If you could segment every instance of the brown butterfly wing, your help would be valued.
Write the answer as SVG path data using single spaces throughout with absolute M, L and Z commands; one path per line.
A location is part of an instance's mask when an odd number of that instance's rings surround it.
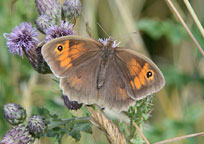
M 126 82 L 124 79 L 122 71 L 121 72 L 116 62 L 116 58 L 114 56 L 111 58 L 109 58 L 105 81 L 104 86 L 99 89 L 99 93 L 97 98 L 97 102 L 100 102 L 100 104 L 102 107 L 106 107 L 113 110 L 118 111 L 128 110 L 129 106 L 133 105 L 135 102 L 135 100 L 131 98 L 128 94 L 126 90 L 127 88 Z
M 60 86 L 63 91 L 63 93 L 69 96 L 71 100 L 75 100 L 81 103 L 89 104 L 98 103 L 100 104 L 101 103 L 96 101 L 97 97 L 98 91 L 96 87 L 97 73 L 98 73 L 99 65 L 101 60 L 99 55 L 95 55 L 87 62 L 82 65 L 77 69 L 69 73 L 69 75 L 67 75 L 67 77 L 60 79 Z
M 53 72 L 56 76 L 61 78 L 65 77 L 72 71 L 76 69 L 85 63 L 91 61 L 91 57 L 95 56 L 102 46 L 102 44 L 97 41 L 92 39 L 84 38 L 77 36 L 64 36 L 50 41 L 42 47 L 42 54 L 44 58 L 50 67 Z M 62 50 L 58 48 L 60 45 L 62 49 Z
M 122 76 L 126 84 L 127 90 L 126 88 L 128 95 L 129 95 L 134 99 L 136 100 L 144 98 L 144 97 L 153 93 L 157 92 L 164 86 L 165 82 L 163 75 L 157 66 L 148 58 L 140 54 L 135 51 L 123 48 L 116 47 L 116 62 L 120 71 L 122 72 Z M 152 74 L 152 76 L 151 76 L 147 74 Z
M 103 86 L 99 89 L 97 89 L 97 78 L 99 70 L 99 67 L 102 60 L 102 58 L 99 53 L 98 54 L 93 57 L 92 57 L 91 61 L 90 61 L 85 64 L 84 64 L 79 68 L 72 72 L 66 77 L 61 79 L 60 82 L 60 86 L 63 90 L 63 93 L 67 95 L 73 100 L 87 104 L 97 104 L 101 107 L 103 107 L 111 109 L 118 111 L 125 110 L 127 110 L 129 106 L 134 104 L 135 102 L 127 93 L 125 89 L 125 84 L 123 80 L 122 80 L 120 76 L 122 73 L 118 72 L 117 65 L 116 67 L 114 59 L 110 59 L 108 62 L 108 67 L 107 69 L 105 82 Z

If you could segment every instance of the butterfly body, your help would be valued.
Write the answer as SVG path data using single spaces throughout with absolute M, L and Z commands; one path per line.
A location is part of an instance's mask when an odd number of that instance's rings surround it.
M 113 58 L 114 52 L 113 44 L 113 40 L 111 39 L 107 41 L 107 44 L 102 46 L 102 48 L 100 48 L 100 54 L 99 54 L 101 57 L 102 58 L 100 63 L 98 72 L 96 73 L 98 73 L 97 76 L 97 89 L 99 89 L 103 86 L 105 81 L 106 73 L 109 63 L 109 60 L 110 62 Z
M 165 81 L 163 75 L 154 63 L 149 59 L 135 51 L 124 48 L 118 47 L 116 43 L 112 39 L 102 42 L 97 41 L 93 39 L 76 36 L 67 36 L 58 38 L 51 41 L 44 45 L 42 49 L 42 54 L 53 72 L 60 80 L 60 86 L 64 94 L 69 96 L 71 100 L 75 100 L 81 103 L 90 104 L 95 103 L 102 107 L 106 107 L 118 111 L 127 110 L 129 106 L 134 104 L 136 100 L 142 99 L 148 95 L 159 91 L 164 85 Z

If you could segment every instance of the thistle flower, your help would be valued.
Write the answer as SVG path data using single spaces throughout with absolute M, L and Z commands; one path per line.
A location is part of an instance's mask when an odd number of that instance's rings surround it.
M 66 0 L 64 4 L 63 5 L 62 10 L 62 14 L 64 19 L 72 20 L 74 18 L 78 17 L 81 13 L 82 8 L 80 0 Z
M 43 43 L 38 44 L 38 40 L 36 37 L 38 34 L 35 28 L 32 28 L 32 25 L 33 24 L 24 22 L 15 28 L 14 29 L 10 34 L 4 34 L 4 36 L 7 40 L 7 45 L 9 49 L 9 52 L 13 54 L 17 54 L 23 57 L 23 50 L 34 68 L 37 72 L 45 74 L 46 73 L 51 73 L 51 71 L 49 67 L 43 58 L 41 52 L 41 48 Z
M 64 101 L 64 103 L 68 109 L 73 110 L 77 110 L 81 108 L 82 106 L 82 104 L 80 104 L 76 101 L 70 101 L 68 97 L 69 96 L 67 96 L 63 94 L 62 97 L 62 98 Z
M 35 23 L 37 27 L 37 29 L 41 32 L 45 34 L 46 29 L 51 26 L 54 26 L 55 25 L 55 21 L 50 17 L 49 16 L 44 14 L 44 15 L 39 16 L 35 21 Z
M 46 14 L 51 17 L 54 18 L 61 18 L 61 6 L 58 1 L 59 0 L 35 0 L 36 5 L 38 9 L 39 14 L 42 15 Z
M 113 38 L 110 37 L 108 38 L 104 38 L 106 39 L 99 38 L 98 41 L 102 43 L 104 45 L 106 45 L 108 41 L 109 40 Z M 118 43 L 116 39 L 114 42 L 113 40 L 113 45 L 112 46 L 113 48 L 117 47 L 120 43 L 119 41 Z
M 29 60 L 29 61 L 32 65 L 34 69 L 38 72 L 42 74 L 52 73 L 49 67 L 43 57 L 41 53 L 41 49 L 44 44 L 44 42 L 40 42 L 42 43 L 39 43 L 37 47 L 26 51 L 25 52 L 26 55 Z
M 36 115 L 32 117 L 31 117 L 29 121 L 28 127 L 31 134 L 32 134 L 36 137 L 45 132 L 46 131 L 48 126 L 47 127 L 47 123 L 46 121 L 43 117 Z
M 7 121 L 12 125 L 17 125 L 24 122 L 26 118 L 26 112 L 24 108 L 19 105 L 18 105 L 14 103 L 10 103 L 6 105 L 4 105 L 4 115 Z
M 57 25 L 49 27 L 46 31 L 46 35 L 45 40 L 46 42 L 52 39 L 64 36 L 70 35 L 74 35 L 76 33 L 72 30 L 74 25 L 72 23 L 70 26 L 68 22 L 61 22 L 61 25 L 59 26 Z
M 20 55 L 22 58 L 23 56 L 23 51 L 26 51 L 31 49 L 36 48 L 38 40 L 36 37 L 38 34 L 35 28 L 32 28 L 32 25 L 33 24 L 24 22 L 18 26 L 16 26 L 10 34 L 5 33 L 4 36 L 7 40 L 7 43 L 6 43 L 10 53 Z
M 3 138 L 0 142 L 0 144 L 31 144 L 33 143 L 35 139 L 30 133 L 26 125 L 24 124 L 20 124 L 14 127 L 10 130 L 8 132 Z

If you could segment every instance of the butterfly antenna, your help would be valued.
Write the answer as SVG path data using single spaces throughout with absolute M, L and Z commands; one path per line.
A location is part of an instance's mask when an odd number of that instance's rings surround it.
M 110 35 L 105 31 L 101 25 L 97 22 L 97 24 L 108 37 L 110 37 Z
M 82 18 L 85 23 L 86 29 L 86 31 L 89 36 L 89 37 L 93 38 L 93 34 L 92 29 L 91 29 L 87 20 L 83 13 L 81 13 Z
M 136 35 L 140 33 L 138 32 L 130 32 L 132 33 L 127 33 L 119 36 L 119 38 L 123 38 L 127 36 L 128 35 Z

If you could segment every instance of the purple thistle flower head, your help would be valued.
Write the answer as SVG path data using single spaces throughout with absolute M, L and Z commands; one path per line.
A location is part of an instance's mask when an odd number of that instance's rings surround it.
M 106 39 L 100 38 L 97 40 L 102 43 L 104 45 L 106 45 L 109 39 L 105 38 Z
M 47 122 L 44 117 L 37 115 L 35 115 L 31 117 L 28 123 L 28 128 L 31 134 L 32 134 L 37 137 L 41 134 L 45 132 L 46 131 L 48 127 Z
M 17 104 L 13 103 L 9 103 L 5 105 L 4 106 L 4 115 L 7 121 L 12 125 L 16 125 L 24 122 L 26 118 L 26 112 L 24 108 Z
M 42 15 L 46 14 L 47 13 L 51 13 L 52 15 L 56 15 L 61 16 L 61 6 L 59 2 L 57 1 L 59 0 L 35 0 L 36 5 L 38 9 L 39 14 Z
M 23 51 L 29 50 L 35 48 L 36 48 L 38 40 L 37 38 L 36 38 L 38 34 L 35 28 L 32 28 L 32 24 L 30 23 L 24 22 L 17 26 L 16 26 L 10 34 L 4 33 L 4 37 L 7 39 L 7 43 L 6 43 L 10 53 L 20 55 L 22 58 L 23 56 Z
M 28 127 L 24 124 L 20 124 L 14 127 L 10 130 L 7 133 L 0 142 L 0 144 L 30 144 L 34 143 L 35 139 L 36 138 L 32 136 L 29 131 Z
M 54 26 L 55 25 L 55 21 L 50 17 L 47 15 L 43 15 L 39 16 L 35 21 L 35 25 L 36 24 L 38 30 L 44 34 L 45 34 L 46 29 L 51 26 Z
M 59 27 L 58 25 L 52 26 L 48 28 L 47 27 L 45 40 L 46 42 L 59 37 L 71 35 L 74 35 L 75 33 L 73 30 L 73 26 L 75 25 L 71 24 L 71 25 L 67 22 L 61 22 L 61 24 Z
M 102 43 L 104 45 L 106 45 L 110 39 L 113 39 L 110 37 L 108 38 L 104 38 L 106 39 L 99 38 L 98 41 Z M 117 40 L 114 40 L 113 43 L 112 47 L 114 48 L 118 46 L 119 46 L 120 42 L 117 42 Z
M 82 8 L 80 0 L 66 0 L 63 5 L 62 10 L 63 18 L 70 20 L 72 20 L 72 19 L 77 17 L 81 14 Z

